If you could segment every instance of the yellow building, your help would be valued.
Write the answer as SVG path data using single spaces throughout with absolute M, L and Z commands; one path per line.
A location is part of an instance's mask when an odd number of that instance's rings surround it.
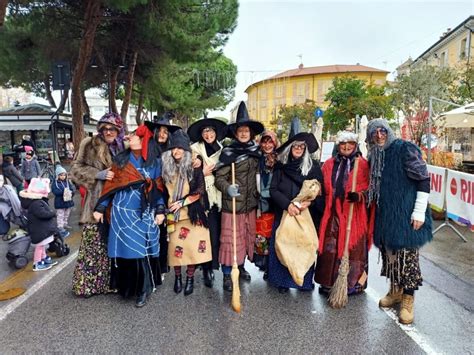
M 261 122 L 267 127 L 272 127 L 271 121 L 275 121 L 278 115 L 280 107 L 304 103 L 307 99 L 312 100 L 323 109 L 329 104 L 324 101 L 325 96 L 332 84 L 334 78 L 340 76 L 352 76 L 372 84 L 379 85 L 383 85 L 386 81 L 387 71 L 361 65 L 334 65 L 311 67 L 305 68 L 302 64 L 296 69 L 292 69 L 255 83 L 249 86 L 245 91 L 248 95 L 247 106 L 250 117 Z
M 455 68 L 471 62 L 474 58 L 474 37 L 473 33 L 474 29 L 474 16 L 471 15 L 454 29 L 449 29 L 444 33 L 442 35 L 439 40 L 430 47 L 417 58 L 413 62 L 411 65 L 412 68 L 420 65 L 428 65 L 452 67 Z

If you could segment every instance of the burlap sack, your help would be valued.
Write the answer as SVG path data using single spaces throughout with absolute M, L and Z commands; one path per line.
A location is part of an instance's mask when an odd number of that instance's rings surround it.
M 275 247 L 278 259 L 283 265 L 287 267 L 294 281 L 297 285 L 302 286 L 304 281 L 304 277 L 308 270 L 316 261 L 318 245 L 318 238 L 316 230 L 310 214 L 309 209 L 305 209 L 297 216 L 289 216 L 287 211 L 284 211 L 280 224 L 276 232 L 275 238 Z M 305 180 L 299 195 L 291 201 L 296 202 L 310 201 L 314 200 L 319 193 L 321 188 L 318 180 Z

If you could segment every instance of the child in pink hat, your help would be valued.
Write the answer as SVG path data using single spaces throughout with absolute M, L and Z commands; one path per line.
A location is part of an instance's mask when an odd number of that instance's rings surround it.
M 27 190 L 20 191 L 20 196 L 22 208 L 27 210 L 28 228 L 28 232 L 31 238 L 32 244 L 35 246 L 34 257 L 33 271 L 40 271 L 47 270 L 58 263 L 54 261 L 50 257 L 46 255 L 46 248 L 54 239 L 54 234 L 58 232 L 56 221 L 56 211 L 50 207 L 48 203 L 48 195 L 50 191 L 50 183 L 49 179 L 39 178 L 32 178 Z

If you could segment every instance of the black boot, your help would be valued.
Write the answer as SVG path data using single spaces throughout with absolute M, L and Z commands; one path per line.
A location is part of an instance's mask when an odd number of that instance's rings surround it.
M 182 291 L 182 276 L 180 275 L 176 275 L 175 278 L 174 288 L 174 292 L 178 294 Z
M 245 270 L 244 266 L 242 265 L 238 267 L 239 269 L 239 277 L 244 280 L 247 281 L 251 281 L 251 276 L 249 272 Z
M 207 267 L 203 267 L 203 271 L 204 285 L 207 287 L 212 288 L 213 286 L 213 275 L 214 277 L 212 270 L 208 269 Z M 211 273 L 212 271 L 212 275 Z
M 230 275 L 224 275 L 223 280 L 223 289 L 226 291 L 232 292 L 233 288 L 231 277 Z
M 194 277 L 187 277 L 186 280 L 185 288 L 184 293 L 185 296 L 189 295 L 193 293 L 194 285 Z
M 138 294 L 136 301 L 135 306 L 139 308 L 143 307 L 146 303 L 147 296 L 146 292 L 145 292 Z

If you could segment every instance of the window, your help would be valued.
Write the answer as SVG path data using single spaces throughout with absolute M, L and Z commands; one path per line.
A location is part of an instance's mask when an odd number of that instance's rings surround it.
M 448 55 L 447 51 L 445 51 L 441 53 L 439 57 L 439 65 L 442 67 L 446 67 L 448 64 Z
M 467 37 L 463 39 L 460 42 L 459 55 L 459 59 L 462 60 L 466 58 L 468 49 L 467 46 Z
M 275 95 L 273 95 L 277 98 L 281 98 L 283 95 L 283 85 L 275 85 L 274 89 Z

